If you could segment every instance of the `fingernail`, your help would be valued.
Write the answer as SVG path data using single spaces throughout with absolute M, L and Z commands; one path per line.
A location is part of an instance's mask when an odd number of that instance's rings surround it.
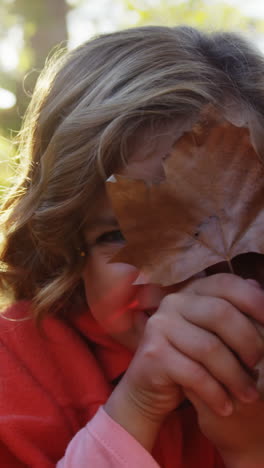
M 221 407 L 220 414 L 223 416 L 230 416 L 232 414 L 233 410 L 233 404 L 229 401 L 228 400 L 222 408 Z
M 249 403 L 250 403 L 257 400 L 259 397 L 260 396 L 259 393 L 255 387 L 250 386 L 240 395 L 240 399 L 242 402 Z

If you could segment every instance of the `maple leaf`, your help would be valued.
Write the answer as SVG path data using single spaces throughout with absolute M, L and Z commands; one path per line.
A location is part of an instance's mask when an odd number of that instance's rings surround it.
M 135 180 L 119 175 L 107 183 L 107 190 L 121 229 L 127 241 L 126 245 L 112 260 L 128 263 L 137 267 L 140 271 L 136 284 L 150 282 L 165 286 L 183 281 L 213 265 L 224 261 L 229 263 L 232 272 L 232 258 L 248 252 L 264 253 L 264 167 L 252 145 L 248 128 L 239 128 L 211 111 L 207 111 L 188 133 L 184 134 L 176 143 L 171 155 L 164 163 L 165 179 L 158 184 L 147 183 L 143 180 Z

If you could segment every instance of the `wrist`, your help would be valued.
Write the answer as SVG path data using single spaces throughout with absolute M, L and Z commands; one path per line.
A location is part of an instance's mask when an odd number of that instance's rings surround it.
M 127 387 L 126 383 L 121 381 L 115 389 L 104 406 L 104 409 L 111 418 L 119 424 L 139 442 L 147 451 L 151 452 L 161 425 L 165 417 L 152 418 L 152 415 L 147 413 L 136 403 Z

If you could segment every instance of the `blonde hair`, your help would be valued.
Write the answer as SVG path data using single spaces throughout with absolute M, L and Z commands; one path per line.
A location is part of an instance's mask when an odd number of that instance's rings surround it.
M 170 28 L 153 26 L 132 29 L 101 36 L 68 53 L 56 57 L 49 61 L 39 79 L 21 131 L 21 177 L 3 205 L 2 224 L 4 239 L 1 255 L 0 287 L 3 294 L 8 290 L 12 292 L 13 300 L 29 299 L 34 313 L 38 317 L 72 306 L 84 300 L 80 278 L 86 259 L 79 254 L 84 247 L 83 230 L 96 208 L 96 199 L 103 188 L 105 179 L 123 164 L 128 154 L 128 141 L 141 125 L 167 120 L 177 117 L 186 118 L 198 111 L 208 102 L 221 104 L 226 96 L 252 107 L 257 115 L 264 116 L 264 64 L 262 56 L 241 38 L 229 33 L 220 33 L 208 35 L 187 27 Z

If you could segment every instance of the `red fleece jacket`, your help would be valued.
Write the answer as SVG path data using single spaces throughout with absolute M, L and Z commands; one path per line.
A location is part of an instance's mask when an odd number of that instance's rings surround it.
M 0 395 L 0 466 L 13 468 L 30 467 L 52 468 L 62 458 L 68 445 L 77 432 L 84 427 L 106 400 L 113 389 L 112 381 L 126 370 L 132 357 L 131 353 L 107 336 L 93 319 L 87 310 L 68 320 L 49 317 L 44 320 L 41 333 L 37 328 L 28 313 L 29 303 L 23 302 L 12 307 L 0 319 L 0 354 L 1 372 Z M 160 433 L 152 455 L 163 468 L 220 468 L 224 466 L 214 448 L 201 433 L 198 427 L 195 413 L 192 407 L 175 410 L 165 422 Z

